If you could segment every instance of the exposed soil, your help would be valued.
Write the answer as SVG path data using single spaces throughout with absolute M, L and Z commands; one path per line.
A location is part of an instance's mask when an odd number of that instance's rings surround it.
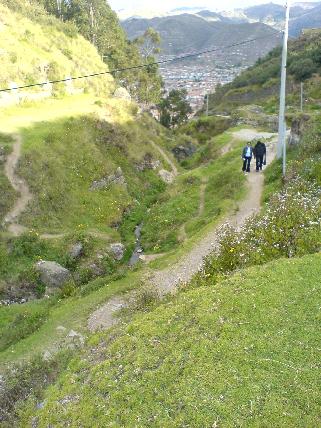
M 15 135 L 14 137 L 15 141 L 13 145 L 13 150 L 7 158 L 5 166 L 5 173 L 10 182 L 12 186 L 19 194 L 19 196 L 10 212 L 5 216 L 3 223 L 13 235 L 17 236 L 23 233 L 27 229 L 18 223 L 18 219 L 21 214 L 26 208 L 28 204 L 32 199 L 32 195 L 27 184 L 24 180 L 17 176 L 16 170 L 21 154 L 22 139 L 20 135 Z

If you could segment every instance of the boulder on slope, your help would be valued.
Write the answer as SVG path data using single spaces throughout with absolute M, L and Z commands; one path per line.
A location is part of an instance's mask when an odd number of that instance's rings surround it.
M 36 263 L 35 269 L 40 273 L 40 280 L 49 288 L 60 288 L 72 278 L 70 271 L 62 266 L 56 262 L 52 261 L 40 261 Z

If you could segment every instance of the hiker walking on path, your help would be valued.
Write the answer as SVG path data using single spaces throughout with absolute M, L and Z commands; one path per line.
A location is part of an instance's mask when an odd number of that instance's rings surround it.
M 250 171 L 250 166 L 253 154 L 253 148 L 250 141 L 246 144 L 248 145 L 243 148 L 242 156 L 243 162 L 243 166 L 242 171 L 246 173 L 249 173 Z
M 253 153 L 256 160 L 256 170 L 257 172 L 263 169 L 263 165 L 266 165 L 266 146 L 263 142 L 259 141 L 258 141 L 255 146 L 253 150 Z

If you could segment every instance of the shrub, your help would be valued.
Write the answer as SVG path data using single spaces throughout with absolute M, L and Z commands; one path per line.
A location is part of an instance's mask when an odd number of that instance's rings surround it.
M 306 157 L 310 155 L 321 153 L 321 125 L 319 121 L 317 122 L 309 123 L 309 128 L 305 130 L 305 132 L 302 143 L 300 145 L 300 155 Z
M 124 312 L 136 312 L 138 311 L 143 312 L 147 312 L 154 308 L 158 304 L 160 299 L 160 295 L 156 289 L 152 286 L 147 286 L 143 284 L 140 288 L 135 292 L 134 297 L 129 300 L 127 307 Z
M 40 305 L 33 310 L 28 307 L 23 311 L 17 314 L 14 318 L 6 327 L 2 332 L 0 339 L 0 351 L 4 351 L 6 349 L 10 346 L 27 337 L 38 329 L 43 323 L 46 319 L 48 314 L 48 307 L 41 307 Z
M 74 281 L 72 280 L 70 281 L 69 281 L 65 284 L 63 286 L 60 291 L 59 295 L 61 298 L 65 298 L 70 297 L 76 294 L 77 290 L 77 287 Z
M 42 356 L 38 356 L 26 363 L 22 363 L 8 369 L 4 373 L 1 379 L 0 398 L 1 405 L 0 412 L 0 419 L 2 426 L 6 426 L 10 427 L 17 426 L 17 420 L 19 417 L 19 408 L 28 400 L 38 400 L 42 398 L 45 388 L 56 380 L 58 376 L 67 366 L 72 356 L 72 351 L 68 350 L 59 352 L 48 361 L 43 359 Z
M 40 239 L 39 234 L 33 231 L 30 231 L 13 240 L 12 243 L 11 255 L 14 257 L 19 258 L 23 257 L 32 258 L 36 257 L 45 252 L 46 248 L 46 244 L 45 244 L 44 240 Z
M 321 66 L 321 46 L 319 46 L 315 48 L 316 49 L 312 51 L 312 58 L 315 63 L 319 66 Z
M 292 63 L 289 68 L 289 72 L 293 75 L 297 81 L 302 81 L 307 79 L 310 78 L 315 71 L 316 69 L 315 65 L 312 59 L 308 58 L 297 60 L 293 62 Z
M 215 282 L 225 275 L 238 269 L 253 265 L 263 264 L 276 258 L 297 256 L 318 251 L 320 247 L 321 232 L 320 228 L 321 220 L 321 188 L 315 184 L 300 178 L 296 178 L 285 186 L 281 192 L 272 197 L 266 211 L 249 219 L 239 231 L 228 225 L 224 225 L 220 231 L 219 244 L 217 250 L 206 260 L 202 277 L 205 282 L 207 277 L 211 277 L 211 281 Z

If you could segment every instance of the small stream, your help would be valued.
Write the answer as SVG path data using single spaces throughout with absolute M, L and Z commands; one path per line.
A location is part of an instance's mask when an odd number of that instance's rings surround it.
M 143 254 L 143 250 L 141 244 L 141 233 L 143 225 L 143 223 L 137 225 L 134 232 L 136 240 L 135 241 L 135 248 L 129 261 L 129 266 L 133 266 L 139 262 L 139 259 L 142 254 Z

